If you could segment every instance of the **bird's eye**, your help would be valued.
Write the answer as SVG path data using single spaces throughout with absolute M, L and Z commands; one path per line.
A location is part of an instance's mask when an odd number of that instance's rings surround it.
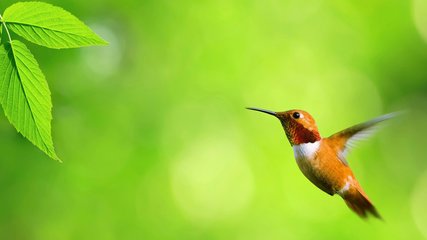
M 294 116 L 292 117 L 296 119 L 300 118 L 300 113 L 298 112 L 294 112 L 292 116 Z

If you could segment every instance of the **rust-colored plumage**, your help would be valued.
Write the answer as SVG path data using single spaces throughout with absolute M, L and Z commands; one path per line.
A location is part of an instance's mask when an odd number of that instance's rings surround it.
M 393 114 L 384 115 L 367 122 L 359 124 L 341 131 L 326 138 L 322 138 L 319 133 L 315 122 L 312 116 L 307 112 L 300 110 L 293 110 L 282 112 L 275 112 L 267 110 L 255 108 L 249 108 L 247 109 L 263 112 L 277 117 L 281 122 L 290 143 L 293 148 L 296 161 L 300 169 L 307 178 L 318 188 L 331 195 L 338 194 L 343 198 L 349 208 L 363 218 L 367 217 L 369 213 L 378 218 L 381 218 L 379 214 L 356 179 L 346 160 L 346 156 L 349 150 L 353 147 L 355 142 L 371 133 L 377 124 L 392 117 Z

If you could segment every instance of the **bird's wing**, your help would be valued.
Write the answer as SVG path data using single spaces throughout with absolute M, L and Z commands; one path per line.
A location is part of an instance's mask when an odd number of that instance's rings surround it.
M 384 121 L 394 117 L 399 113 L 389 113 L 373 119 L 369 121 L 362 123 L 356 125 L 349 128 L 343 130 L 332 135 L 328 138 L 336 144 L 334 144 L 338 149 L 338 156 L 343 163 L 347 165 L 346 156 L 351 149 L 355 147 L 357 142 L 367 138 L 373 134 L 379 128 L 378 124 Z

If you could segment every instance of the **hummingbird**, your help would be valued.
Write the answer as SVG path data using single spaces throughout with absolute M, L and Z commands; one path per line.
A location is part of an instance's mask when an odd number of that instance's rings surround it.
M 314 119 L 308 112 L 296 109 L 282 112 L 278 112 L 257 108 L 248 108 L 246 109 L 262 112 L 277 117 L 280 121 L 286 134 L 287 138 L 293 149 L 295 159 L 299 168 L 305 176 L 310 181 L 317 187 L 331 196 L 337 194 L 341 196 L 349 208 L 361 217 L 366 219 L 370 213 L 375 217 L 381 219 L 380 215 L 357 180 L 346 159 L 348 152 L 354 147 L 356 142 L 367 137 L 378 128 L 378 124 L 395 116 L 394 113 L 387 114 L 345 129 L 325 138 L 321 137 Z

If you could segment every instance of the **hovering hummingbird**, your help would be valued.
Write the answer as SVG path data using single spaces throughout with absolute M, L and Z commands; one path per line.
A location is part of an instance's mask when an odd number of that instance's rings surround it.
M 369 213 L 376 217 L 381 219 L 379 214 L 356 179 L 346 160 L 346 156 L 350 149 L 354 148 L 354 143 L 370 135 L 377 126 L 377 124 L 393 117 L 393 113 L 384 115 L 363 123 L 348 128 L 334 134 L 326 138 L 321 137 L 313 117 L 307 112 L 300 110 L 291 110 L 283 112 L 277 112 L 256 108 L 247 108 L 247 109 L 266 113 L 277 117 L 280 121 L 284 129 L 288 139 L 293 149 L 297 164 L 304 175 L 316 186 L 323 191 L 331 195 L 337 194 L 341 196 L 349 208 L 363 218 L 367 217 Z

